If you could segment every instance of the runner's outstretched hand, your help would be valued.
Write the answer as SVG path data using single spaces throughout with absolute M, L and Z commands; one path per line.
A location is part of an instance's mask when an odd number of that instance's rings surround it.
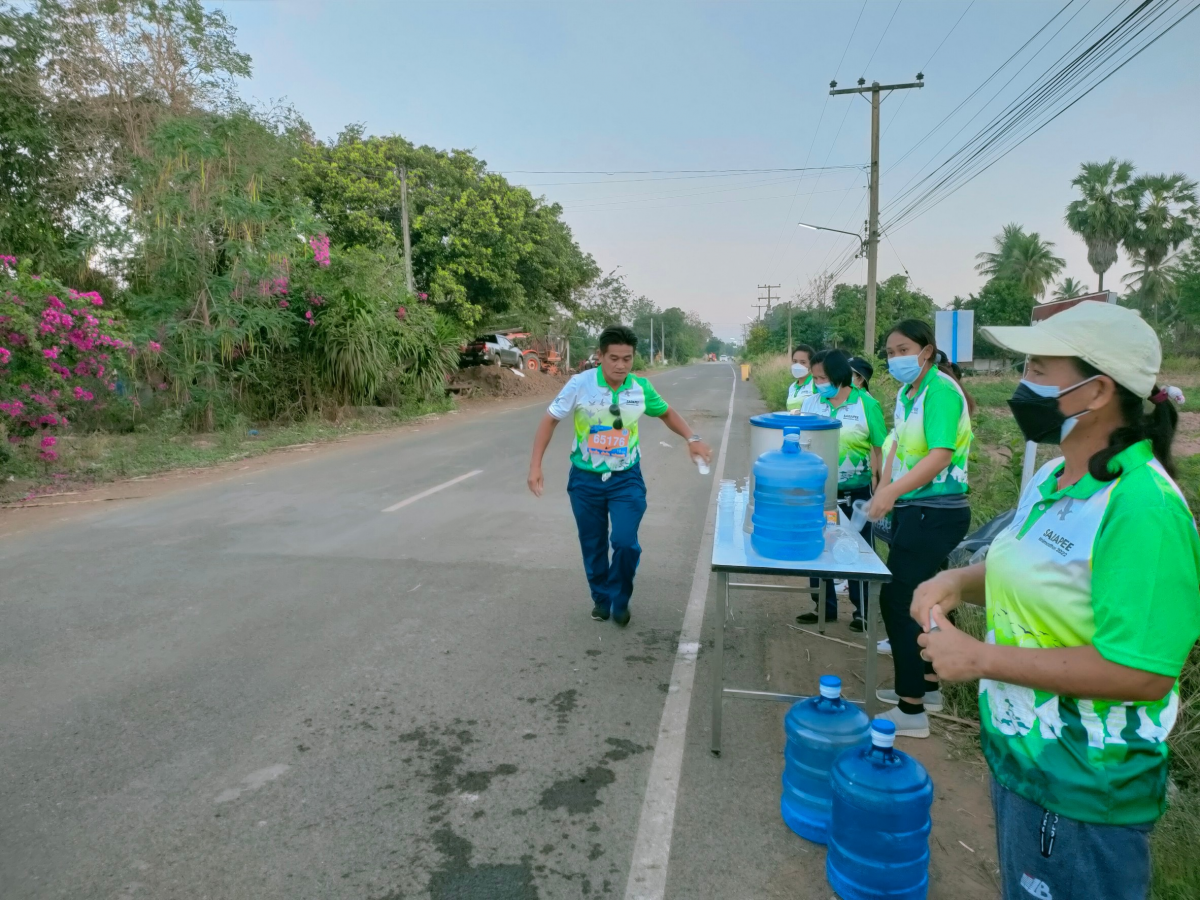
M 690 458 L 694 461 L 698 459 L 703 459 L 706 464 L 711 464 L 712 452 L 708 445 L 702 441 L 688 442 L 688 447 Z

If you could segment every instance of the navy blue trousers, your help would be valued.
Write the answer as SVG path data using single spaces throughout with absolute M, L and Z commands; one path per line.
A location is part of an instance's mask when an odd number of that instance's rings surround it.
M 601 475 L 572 466 L 567 488 L 577 526 L 585 570 L 591 591 L 593 604 L 618 615 L 628 607 L 641 550 L 638 540 L 638 529 L 646 508 L 646 489 L 639 463 L 629 469 L 611 474 L 606 482 Z

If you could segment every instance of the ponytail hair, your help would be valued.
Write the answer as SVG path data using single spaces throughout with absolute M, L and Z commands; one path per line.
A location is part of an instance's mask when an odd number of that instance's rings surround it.
M 1146 401 L 1121 384 L 1116 384 L 1119 411 L 1125 424 L 1111 432 L 1108 446 L 1092 455 L 1088 464 L 1089 473 L 1099 482 L 1113 481 L 1122 474 L 1120 467 L 1110 468 L 1115 457 L 1126 449 L 1144 440 L 1149 440 L 1155 457 L 1171 477 L 1175 477 L 1176 471 L 1172 456 L 1172 445 L 1178 421 L 1178 413 L 1165 388 L 1155 387 L 1151 393 L 1152 409 L 1148 414 L 1144 409 Z M 1085 377 L 1093 377 L 1104 373 L 1081 359 L 1075 359 L 1076 366 Z
M 887 334 L 898 333 L 918 344 L 921 348 L 932 347 L 934 364 L 939 370 L 953 379 L 959 386 L 965 399 L 969 416 L 976 412 L 976 403 L 974 399 L 961 383 L 961 374 L 955 364 L 951 363 L 945 353 L 937 349 L 934 331 L 928 323 L 919 319 L 906 319 L 897 323 Z

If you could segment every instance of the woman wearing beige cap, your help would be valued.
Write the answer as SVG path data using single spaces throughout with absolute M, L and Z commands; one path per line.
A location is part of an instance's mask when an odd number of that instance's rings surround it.
M 1087 301 L 1036 326 L 981 328 L 986 340 L 1029 357 L 1024 378 L 1008 404 L 1027 439 L 1061 446 L 1063 455 L 1042 467 L 1023 492 L 1011 526 L 994 540 L 985 563 L 942 573 L 918 587 L 910 611 L 925 631 L 918 640 L 942 680 L 980 680 L 981 739 L 992 779 L 1003 898 L 1145 898 L 1150 888 L 1149 832 L 1166 806 L 1168 738 L 1179 707 L 1178 677 L 1200 630 L 1200 542 L 1190 511 L 1172 476 L 1171 444 L 1178 416 L 1165 389 L 1155 385 L 1162 352 L 1154 331 L 1131 309 Z M 964 601 L 986 604 L 987 640 L 980 642 L 954 628 L 945 614 Z

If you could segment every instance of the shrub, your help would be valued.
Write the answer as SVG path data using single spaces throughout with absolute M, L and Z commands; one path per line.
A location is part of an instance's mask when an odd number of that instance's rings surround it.
M 118 313 L 106 308 L 102 296 L 97 292 L 79 293 L 50 277 L 34 274 L 28 261 L 19 266 L 12 256 L 0 257 L 0 424 L 9 452 L 16 450 L 49 462 L 56 460 L 58 438 L 73 421 L 95 419 L 113 405 L 127 402 L 135 350 Z M 148 351 L 153 354 L 162 348 L 150 341 Z

